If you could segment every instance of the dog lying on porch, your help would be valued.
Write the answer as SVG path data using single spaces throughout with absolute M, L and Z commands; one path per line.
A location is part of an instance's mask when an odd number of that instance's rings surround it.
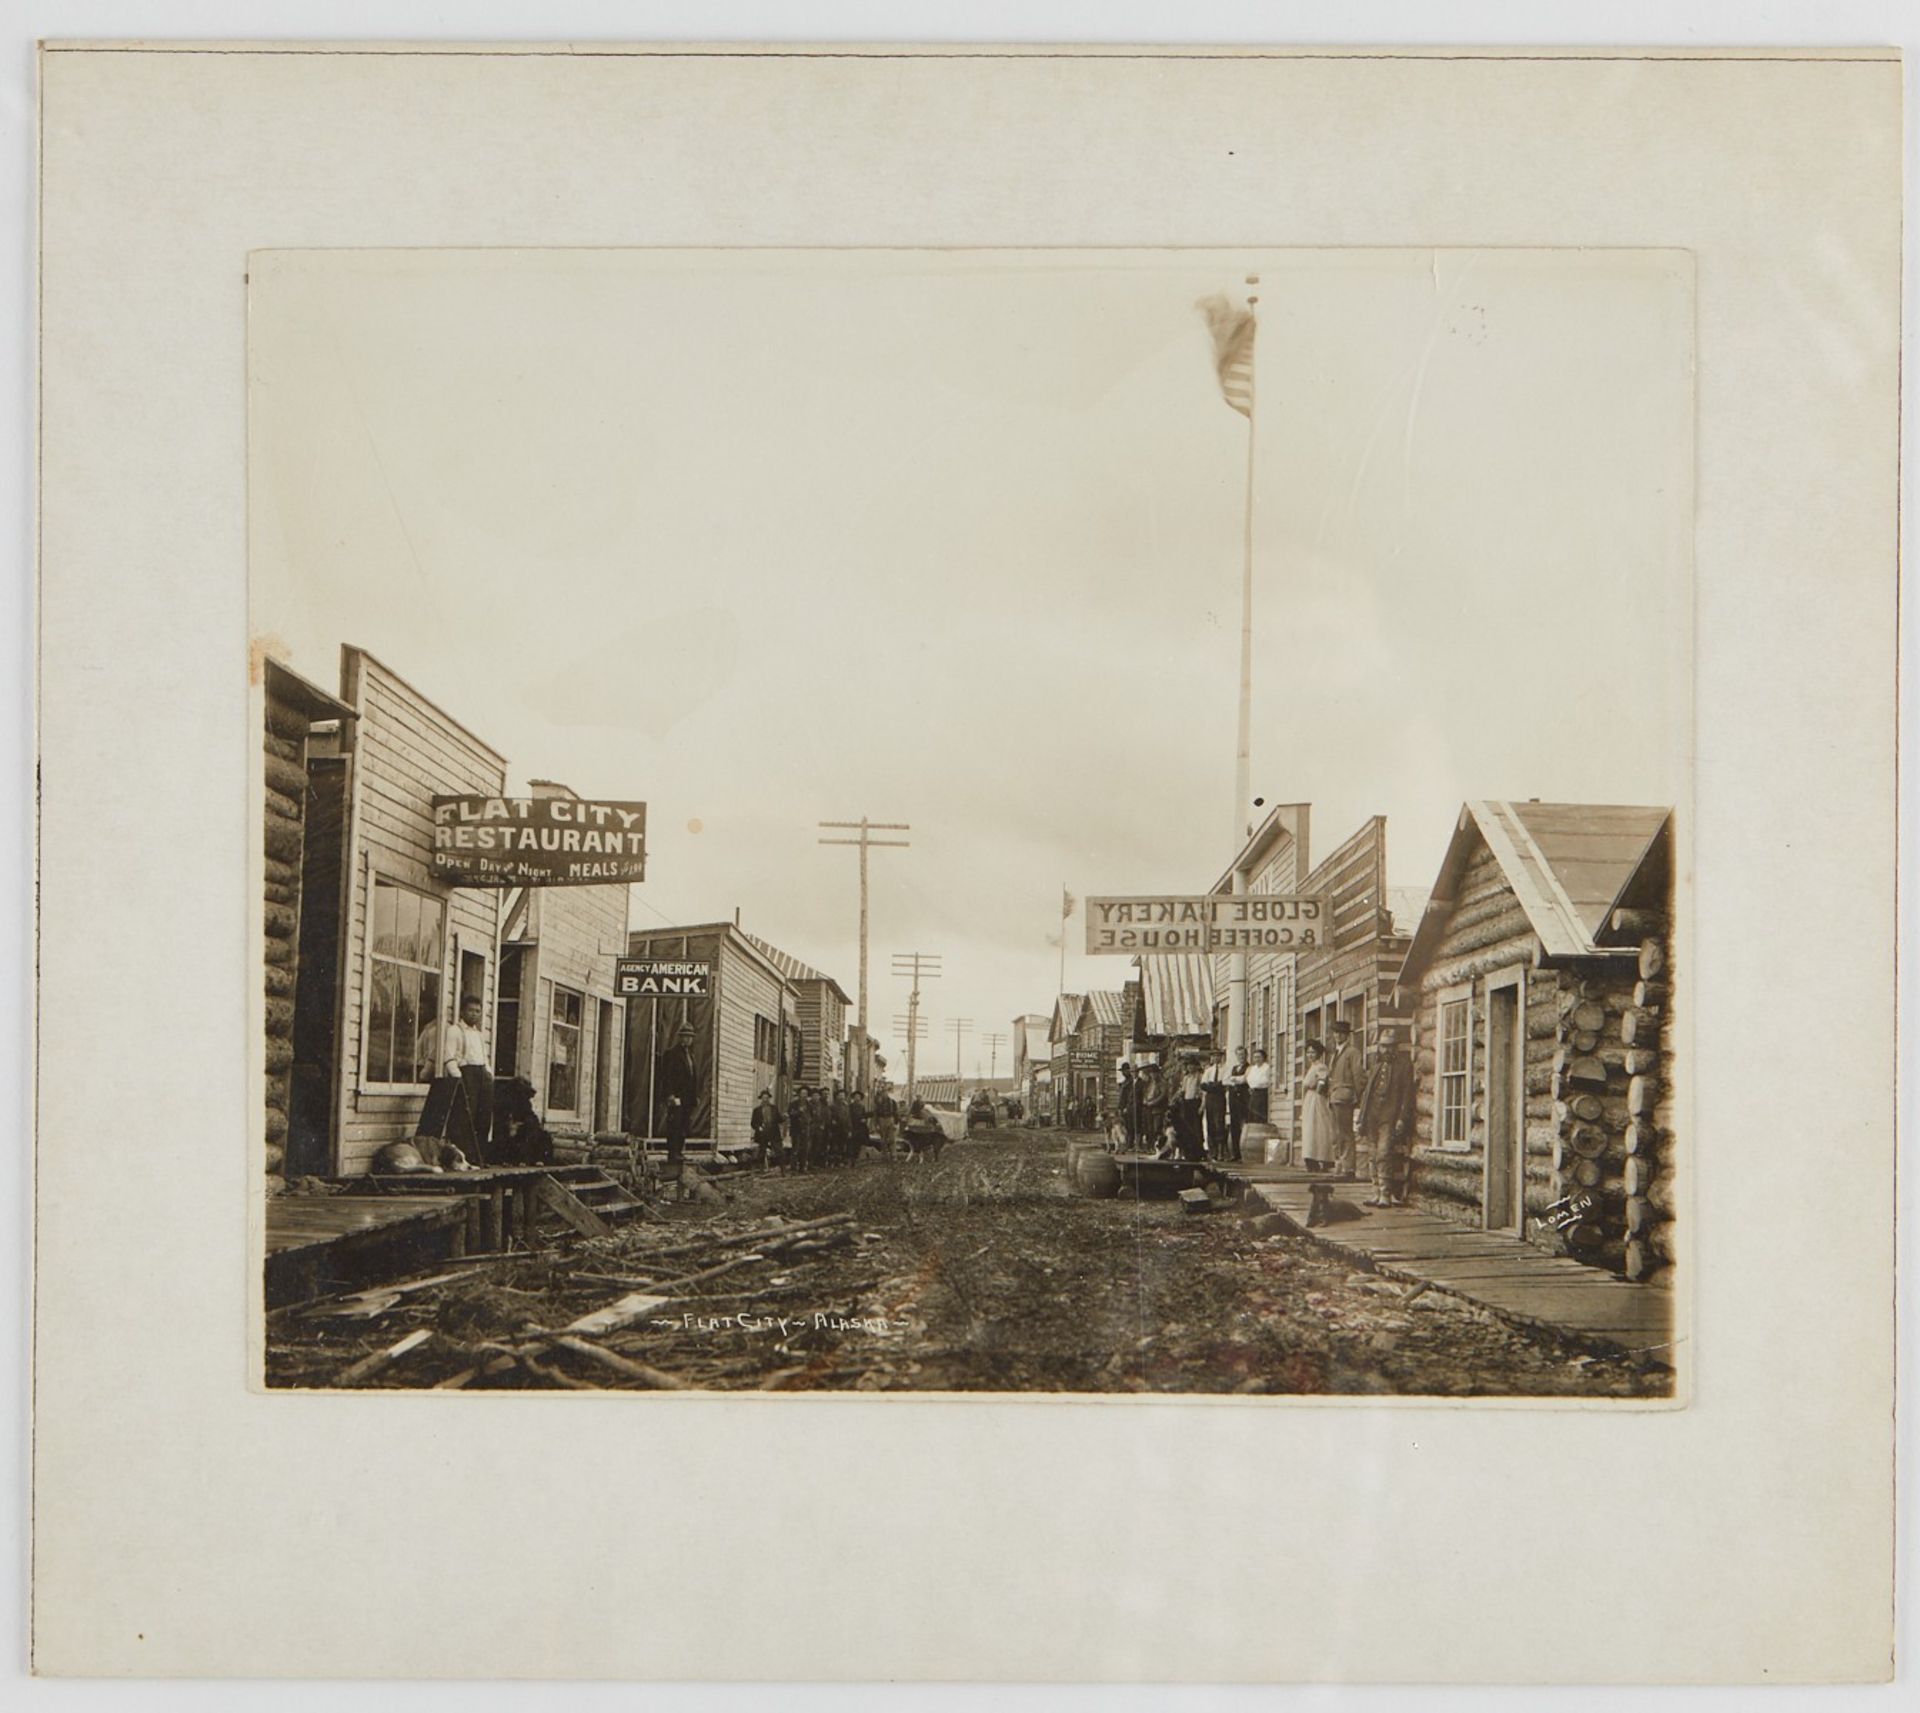
M 370 1168 L 373 1173 L 395 1175 L 468 1171 L 474 1169 L 463 1151 L 449 1140 L 430 1136 L 416 1136 L 410 1140 L 387 1143 L 375 1153 Z

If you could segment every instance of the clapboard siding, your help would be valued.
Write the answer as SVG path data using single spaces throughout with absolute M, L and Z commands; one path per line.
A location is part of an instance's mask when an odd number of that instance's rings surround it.
M 366 1087 L 364 1027 L 371 969 L 368 930 L 372 885 L 376 877 L 408 885 L 444 902 L 446 934 L 441 964 L 439 1022 L 451 1022 L 458 1000 L 455 946 L 486 956 L 485 1015 L 493 1015 L 500 894 L 494 890 L 448 888 L 431 878 L 433 794 L 505 792 L 506 762 L 371 656 L 352 647 L 343 652 L 343 698 L 360 714 L 352 740 L 355 759 L 347 897 L 345 996 L 341 1042 L 344 1098 L 339 1131 L 338 1170 L 359 1173 L 381 1144 L 410 1135 L 425 1099 L 425 1088 Z
M 1310 872 L 1299 890 L 1327 899 L 1332 928 L 1325 947 L 1297 955 L 1289 1067 L 1295 1092 L 1293 1120 L 1298 1123 L 1297 1092 L 1305 1067 L 1305 1013 L 1331 999 L 1344 1003 L 1358 996 L 1365 1001 L 1358 1044 L 1369 1066 L 1378 1053 L 1377 1034 L 1383 1011 L 1390 1009 L 1392 990 L 1405 958 L 1408 939 L 1394 932 L 1386 894 L 1386 818 L 1373 816 Z

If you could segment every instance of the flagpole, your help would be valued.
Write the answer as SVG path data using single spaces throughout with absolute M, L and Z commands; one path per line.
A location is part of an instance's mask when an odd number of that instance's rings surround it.
M 1254 524 L 1258 389 L 1257 380 L 1257 323 L 1249 349 L 1247 461 L 1244 520 L 1243 586 L 1233 844 L 1235 866 L 1231 876 L 1231 891 L 1244 895 L 1249 879 L 1237 860 L 1251 833 L 1251 699 L 1253 656 Z M 1227 1049 L 1236 1054 L 1245 1052 L 1249 958 L 1245 950 L 1235 950 L 1230 966 Z M 1247 300 L 1248 315 L 1255 315 L 1258 297 L 1250 293 Z M 1258 276 L 1248 276 L 1247 285 L 1258 286 Z

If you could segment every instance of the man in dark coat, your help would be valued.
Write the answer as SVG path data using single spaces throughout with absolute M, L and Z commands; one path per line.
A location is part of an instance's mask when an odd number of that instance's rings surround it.
M 690 1049 L 696 1033 L 690 1024 L 679 1028 L 674 1044 L 658 1057 L 655 1073 L 655 1093 L 662 1117 L 662 1126 L 667 1148 L 669 1175 L 677 1181 L 681 1178 L 685 1147 L 698 1089 L 698 1077 Z
M 1343 1020 L 1332 1023 L 1333 1055 L 1328 1074 L 1326 1095 L 1333 1114 L 1335 1143 L 1339 1151 L 1335 1161 L 1335 1174 L 1351 1180 L 1355 1175 L 1355 1115 L 1365 1080 L 1361 1051 L 1354 1040 L 1351 1025 Z
M 761 1149 L 763 1162 L 769 1167 L 779 1163 L 782 1152 L 782 1122 L 779 1109 L 773 1098 L 772 1089 L 763 1089 L 753 1112 L 751 1121 L 753 1141 Z
M 1415 1121 L 1416 1101 L 1414 1072 L 1397 1024 L 1383 1024 L 1380 1029 L 1381 1054 L 1369 1076 L 1359 1105 L 1359 1123 L 1371 1146 L 1375 1197 L 1366 1205 L 1379 1207 L 1405 1204 L 1407 1195 L 1407 1157 Z
M 813 1162 L 812 1145 L 813 1118 L 807 1089 L 796 1087 L 788 1106 L 789 1171 L 808 1172 Z
M 1217 1161 L 1227 1161 L 1231 1152 L 1228 1134 L 1228 1088 L 1225 1081 L 1224 1056 L 1216 1049 L 1210 1055 L 1202 1080 L 1206 1149 L 1208 1156 Z
M 1228 1126 L 1231 1158 L 1236 1161 L 1242 1160 L 1242 1135 L 1249 1114 L 1249 1088 L 1244 1055 L 1237 1055 L 1227 1083 L 1228 1109 Z

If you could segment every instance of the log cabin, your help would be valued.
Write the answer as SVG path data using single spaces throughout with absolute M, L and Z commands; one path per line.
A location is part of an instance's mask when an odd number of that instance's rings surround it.
M 1398 982 L 1398 1003 L 1416 1015 L 1418 1109 L 1411 1190 L 1415 1204 L 1454 1220 L 1531 1242 L 1638 1279 L 1657 1278 L 1673 1261 L 1674 1157 L 1671 1001 L 1674 815 L 1665 807 L 1478 801 L 1464 805 Z
M 338 935 L 339 846 L 345 805 L 340 727 L 356 718 L 354 709 L 269 657 L 262 673 L 265 706 L 263 858 L 265 1092 L 264 1165 L 272 1188 L 283 1184 L 286 1176 L 324 1173 L 330 1166 L 331 1036 L 335 1012 Z

